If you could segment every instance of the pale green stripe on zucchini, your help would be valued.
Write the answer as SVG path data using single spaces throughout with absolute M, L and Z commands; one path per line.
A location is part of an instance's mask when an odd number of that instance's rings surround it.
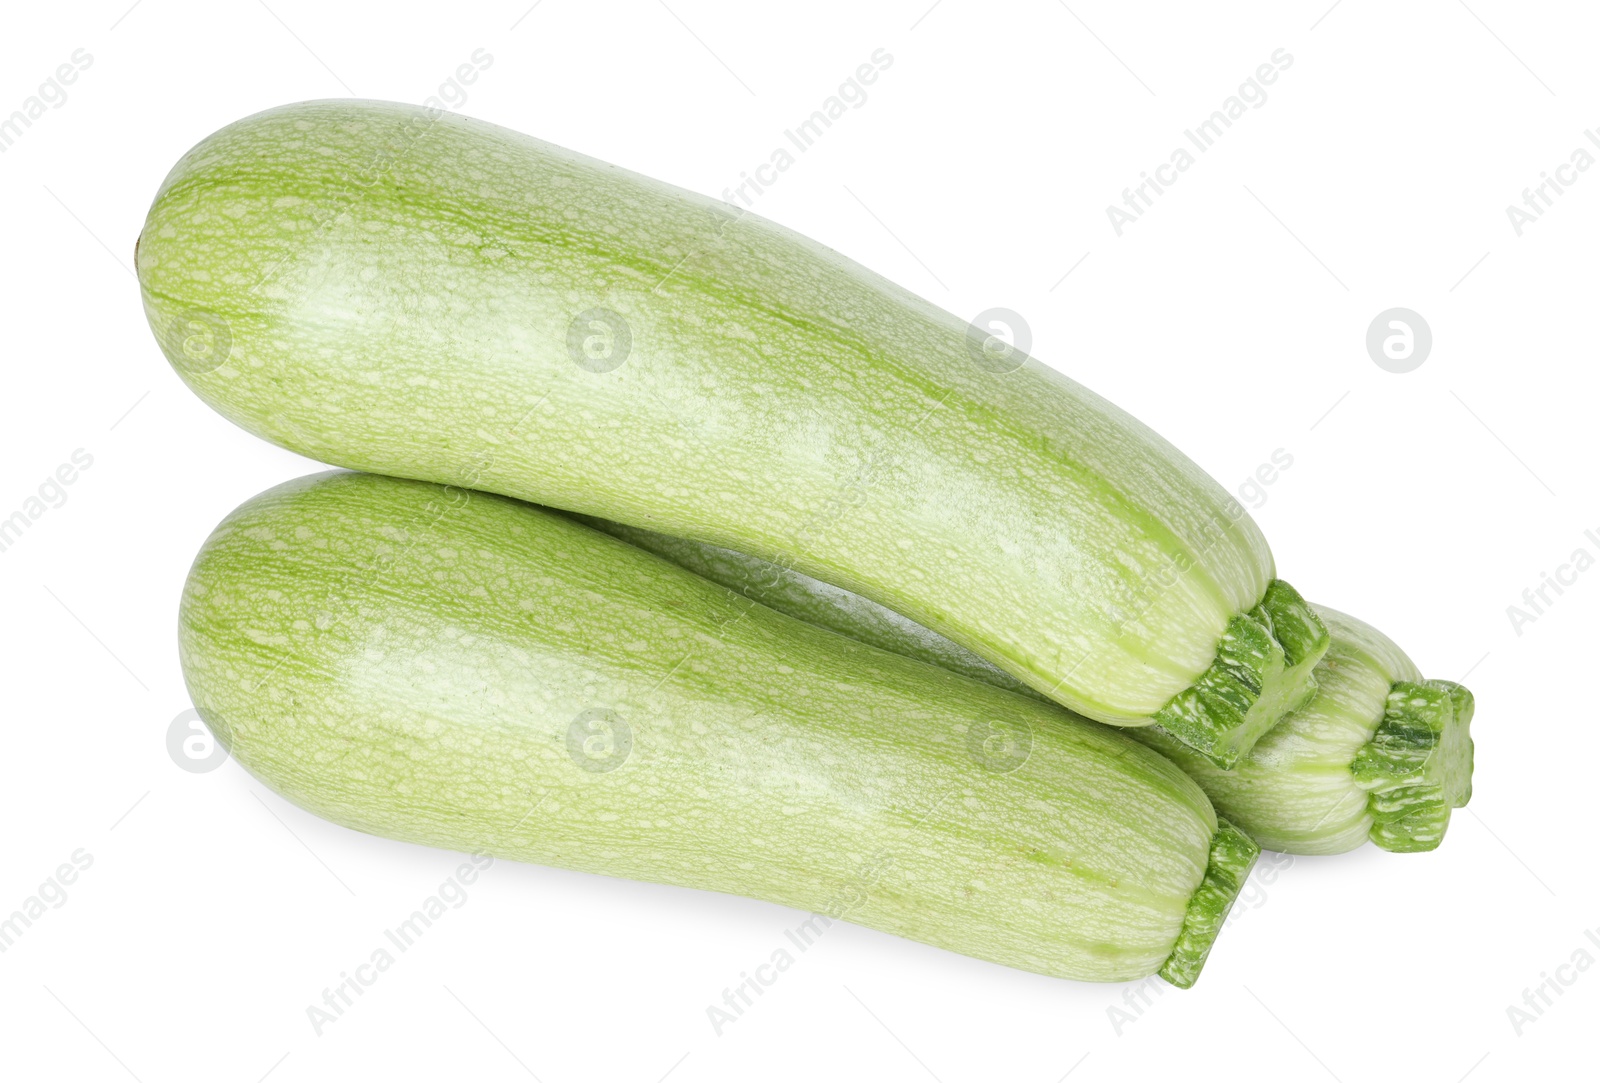
M 1318 606 L 1314 622 L 1295 615 L 1308 605 L 1295 598 L 1277 609 L 1280 628 L 1296 620 L 1284 641 L 1329 634 L 1331 643 L 1316 668 L 1316 695 L 1273 727 L 1232 770 L 1224 770 L 1158 726 L 1128 730 L 1130 735 L 1173 759 L 1202 785 L 1221 814 L 1267 849 L 1300 854 L 1328 854 L 1348 851 L 1369 840 L 1389 851 L 1420 851 L 1438 846 L 1453 808 L 1465 805 L 1471 793 L 1472 746 L 1468 730 L 1474 708 L 1471 693 L 1457 683 L 1423 680 L 1414 663 L 1389 638 L 1349 616 Z M 959 645 L 869 600 L 757 557 L 588 517 L 588 523 L 674 561 L 770 607 L 854 638 L 1000 686 L 1039 695 Z
M 290 105 L 231 124 L 186 153 L 158 191 L 137 248 L 137 271 L 150 326 L 180 375 L 205 401 L 252 433 L 331 464 L 497 492 L 760 555 L 871 598 L 939 632 L 1076 711 L 1115 726 L 1162 722 L 1224 764 L 1307 694 L 1320 642 L 1277 577 L 1265 538 L 1236 500 L 1162 438 L 1116 407 L 1035 360 L 1017 354 L 1002 365 L 975 347 L 968 324 L 817 243 L 725 204 L 479 121 L 411 106 L 344 100 Z
M 185 588 L 178 631 L 184 674 L 197 709 L 243 767 L 288 799 L 338 824 L 392 838 L 617 876 L 754 896 L 1042 974 L 1119 982 L 1166 971 L 1176 984 L 1190 984 L 1249 862 L 1198 786 L 1170 762 L 1112 729 L 1073 719 L 1054 706 L 855 641 L 755 603 L 646 551 L 549 511 L 493 495 L 371 475 L 333 474 L 294 481 L 248 501 L 218 526 L 196 559 Z

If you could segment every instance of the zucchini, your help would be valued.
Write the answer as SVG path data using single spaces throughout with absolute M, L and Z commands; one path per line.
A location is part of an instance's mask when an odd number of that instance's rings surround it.
M 289 800 L 330 821 L 385 837 L 610 875 L 754 896 L 1046 975 L 1119 982 L 1158 972 L 1184 988 L 1193 982 L 1258 849 L 1215 815 L 1202 791 L 1169 761 L 1114 730 L 1069 718 L 1055 707 L 851 640 L 756 604 L 658 557 L 555 513 L 493 495 L 371 475 L 336 473 L 294 480 L 242 504 L 208 538 L 185 583 L 179 626 L 183 672 L 198 712 L 244 768 Z
M 1232 770 L 1222 770 L 1158 726 L 1129 730 L 1130 735 L 1172 759 L 1202 786 L 1218 811 L 1265 849 L 1298 854 L 1333 854 L 1352 850 L 1368 840 L 1391 852 L 1434 850 L 1442 839 L 1453 808 L 1464 806 L 1470 798 L 1473 751 L 1469 728 L 1474 709 L 1472 693 L 1457 682 L 1424 680 L 1414 663 L 1386 636 L 1356 619 L 1322 606 L 1316 609 L 1330 632 L 1330 647 L 1316 668 L 1317 690 L 1312 700 L 1277 723 Z M 849 592 L 748 555 L 585 516 L 583 521 L 780 611 L 865 642 L 1024 694 L 1039 695 L 982 659 L 903 616 Z
M 943 634 L 1081 714 L 1118 726 L 1160 724 L 1225 766 L 1310 693 L 1327 632 L 1276 571 L 1265 539 L 1239 503 L 1161 437 L 1088 390 L 820 245 L 749 213 L 488 124 L 415 106 L 343 100 L 290 105 L 242 120 L 210 136 L 179 160 L 154 199 L 135 254 L 142 297 L 155 336 L 182 377 L 207 403 L 255 434 L 329 464 L 492 491 L 753 553 L 867 596 Z

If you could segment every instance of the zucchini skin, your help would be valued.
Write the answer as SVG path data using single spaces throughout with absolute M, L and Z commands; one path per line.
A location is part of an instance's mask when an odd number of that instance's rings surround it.
M 802 573 L 747 554 L 589 516 L 573 515 L 580 522 L 644 549 L 774 610 L 882 649 L 909 657 L 1049 703 L 1053 701 L 972 652 L 874 601 Z
M 976 359 L 967 324 L 818 244 L 759 217 L 492 125 L 401 104 L 337 100 L 288 106 L 247 118 L 210 136 L 179 161 L 156 196 L 136 253 L 141 292 L 154 334 L 181 375 L 205 401 L 252 433 L 329 464 L 497 492 L 753 553 L 872 598 L 961 644 L 1080 713 L 1117 726 L 1163 721 L 1228 763 L 1310 688 L 1274 686 L 1302 678 L 1321 646 L 1279 645 L 1264 614 L 1275 566 L 1262 533 L 1235 500 L 1169 443 L 1112 404 L 1032 359 L 1005 373 Z
M 492 495 L 368 475 L 335 473 L 296 480 L 249 500 L 222 522 L 198 554 L 184 591 L 179 627 L 183 671 L 197 709 L 243 767 L 289 800 L 341 825 L 392 838 L 611 875 L 755 896 L 1043 974 L 1115 982 L 1156 973 L 1198 926 L 1200 961 L 1233 896 L 1217 901 L 1207 859 L 1215 840 L 1232 844 L 1200 789 L 1170 762 L 1113 730 L 1069 719 L 1052 706 L 850 640 L 760 606 L 648 553 L 549 511 Z M 1224 881 L 1242 880 L 1250 860 L 1238 860 Z

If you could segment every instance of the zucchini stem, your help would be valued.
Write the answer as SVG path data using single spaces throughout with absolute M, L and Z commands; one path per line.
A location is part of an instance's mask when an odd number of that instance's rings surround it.
M 1386 701 L 1383 719 L 1368 744 L 1359 751 L 1350 766 L 1357 785 L 1368 792 L 1368 810 L 1374 822 L 1368 836 L 1378 847 L 1395 852 L 1420 852 L 1435 849 L 1443 838 L 1453 808 L 1464 806 L 1470 798 L 1474 748 L 1468 731 L 1476 704 L 1470 691 L 1453 681 L 1433 680 L 1422 682 L 1394 681 Z
M 1317 686 L 1313 671 L 1327 648 L 1330 639 L 1324 623 L 1291 585 L 1277 578 L 1270 583 L 1261 601 L 1251 611 L 1233 617 L 1219 642 L 1215 661 L 1193 684 L 1169 701 L 1154 717 L 1154 722 L 1225 770 L 1233 768 L 1262 736 L 1286 714 L 1302 707 L 1314 695 Z
M 1220 817 L 1210 848 L 1207 868 L 1201 883 L 1190 900 L 1179 937 L 1170 955 L 1158 973 L 1171 984 L 1181 989 L 1188 989 L 1195 983 L 1228 913 L 1259 855 L 1261 849 L 1251 838 Z

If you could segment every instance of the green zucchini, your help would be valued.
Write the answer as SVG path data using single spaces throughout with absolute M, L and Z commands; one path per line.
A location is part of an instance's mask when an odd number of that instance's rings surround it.
M 1308 703 L 1276 724 L 1232 770 L 1222 770 L 1158 726 L 1129 730 L 1131 736 L 1170 757 L 1203 787 L 1218 811 L 1265 849 L 1298 854 L 1336 854 L 1356 848 L 1369 839 L 1383 849 L 1401 852 L 1431 851 L 1441 841 L 1453 808 L 1464 806 L 1470 797 L 1473 750 L 1469 729 L 1475 703 L 1469 690 L 1453 681 L 1424 680 L 1414 663 L 1386 636 L 1356 619 L 1322 606 L 1316 609 L 1330 631 L 1330 647 L 1316 668 L 1317 692 Z M 749 555 L 584 516 L 583 521 L 775 609 L 850 637 L 1025 694 L 1039 695 L 962 647 L 867 599 Z
M 386 837 L 617 876 L 755 896 L 1047 975 L 1118 982 L 1159 972 L 1181 987 L 1193 983 L 1258 848 L 1216 816 L 1201 790 L 1174 765 L 1115 730 L 1072 719 L 1053 706 L 857 642 L 758 605 L 658 557 L 558 514 L 498 496 L 372 475 L 335 473 L 296 480 L 252 499 L 227 517 L 206 542 L 186 580 L 179 625 L 183 672 L 197 710 L 240 764 L 287 799 L 336 823 Z
M 491 125 L 421 107 L 347 100 L 287 105 L 219 130 L 185 155 L 159 189 L 136 249 L 137 270 L 148 319 L 167 357 L 202 399 L 253 433 L 327 463 L 496 492 L 756 554 L 872 598 L 963 645 L 1079 713 L 1119 726 L 1160 724 L 1225 766 L 1310 693 L 1327 634 L 1293 589 L 1277 578 L 1268 545 L 1245 510 L 1191 461 L 1135 419 L 1058 373 L 820 245 L 749 213 Z

